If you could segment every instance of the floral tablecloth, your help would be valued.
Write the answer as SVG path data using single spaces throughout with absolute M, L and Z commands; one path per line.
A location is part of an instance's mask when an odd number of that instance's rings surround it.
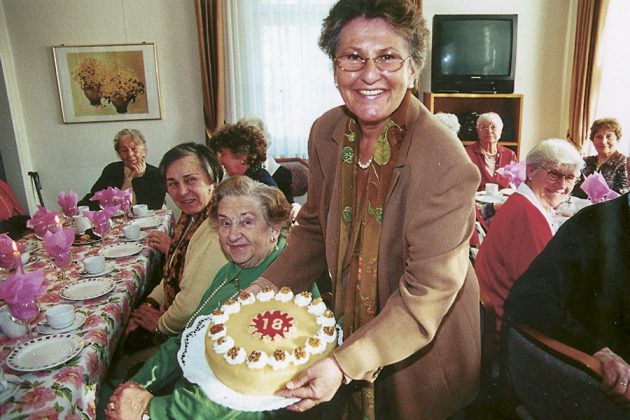
M 34 258 L 23 268 L 27 271 L 44 269 L 48 290 L 40 300 L 40 314 L 32 324 L 34 339 L 40 335 L 35 328 L 36 323 L 45 320 L 44 311 L 56 303 L 73 303 L 78 311 L 86 315 L 86 321 L 82 326 L 72 332 L 83 339 L 84 347 L 78 355 L 60 367 L 34 372 L 18 372 L 7 367 L 7 358 L 16 345 L 27 340 L 26 337 L 12 339 L 0 334 L 0 367 L 6 374 L 18 376 L 20 384 L 18 391 L 0 406 L 0 419 L 83 419 L 96 417 L 96 399 L 98 387 L 105 375 L 136 299 L 146 280 L 145 274 L 153 252 L 146 244 L 146 239 L 141 242 L 145 247 L 140 253 L 129 257 L 114 259 L 114 270 L 105 276 L 115 280 L 115 288 L 109 293 L 97 298 L 79 301 L 68 301 L 58 296 L 61 288 L 81 278 L 77 272 L 83 268 L 81 261 L 88 256 L 96 255 L 104 245 L 101 241 L 91 245 L 73 246 L 73 263 L 66 271 L 68 280 L 63 281 L 59 279 L 60 270 L 52 264 L 40 240 L 30 235 L 21 240 L 34 250 Z M 109 235 L 105 237 L 105 245 L 114 243 L 120 234 L 125 221 L 115 217 L 113 227 Z M 161 219 L 160 230 L 166 231 L 170 228 L 172 213 L 168 210 L 160 210 L 155 212 Z

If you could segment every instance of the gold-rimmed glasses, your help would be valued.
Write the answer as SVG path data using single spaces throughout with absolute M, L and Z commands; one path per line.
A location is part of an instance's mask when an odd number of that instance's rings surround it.
M 373 62 L 379 71 L 384 72 L 394 72 L 402 68 L 405 61 L 409 60 L 412 56 L 403 59 L 403 58 L 394 54 L 384 54 L 377 57 L 369 57 L 365 58 L 356 53 L 350 53 L 352 54 L 343 55 L 335 58 L 334 63 L 343 71 L 350 72 L 354 72 L 363 70 L 370 59 Z

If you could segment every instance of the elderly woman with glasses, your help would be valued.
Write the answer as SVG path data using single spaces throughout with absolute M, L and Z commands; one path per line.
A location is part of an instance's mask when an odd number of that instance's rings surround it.
M 481 175 L 481 181 L 477 190 L 485 190 L 485 183 L 497 183 L 501 189 L 509 186 L 509 180 L 496 172 L 496 170 L 505 166 L 512 162 L 517 160 L 516 154 L 511 150 L 498 144 L 503 128 L 503 122 L 500 116 L 496 113 L 492 112 L 482 114 L 478 117 L 476 125 L 479 141 L 466 147 L 466 151 L 471 160 L 478 168 Z
M 331 274 L 335 316 L 343 319 L 344 343 L 331 356 L 311 366 L 287 385 L 282 395 L 302 399 L 288 408 L 303 412 L 336 396 L 340 412 L 328 416 L 342 419 L 342 412 L 351 418 L 445 418 L 458 413 L 477 396 L 480 353 L 478 284 L 468 258 L 468 243 L 474 228 L 474 196 L 479 180 L 478 172 L 469 160 L 456 136 L 426 109 L 412 93 L 425 60 L 428 35 L 421 14 L 412 0 L 339 0 L 324 21 L 319 44 L 331 60 L 336 85 L 344 104 L 325 112 L 312 126 L 309 141 L 310 180 L 307 201 L 299 214 L 287 248 L 252 288 L 289 286 L 296 292 L 307 290 L 322 273 Z
M 568 199 L 583 166 L 583 160 L 574 146 L 565 140 L 557 139 L 549 139 L 542 142 L 532 149 L 527 156 L 526 161 L 527 178 L 510 197 L 495 216 L 486 236 L 480 247 L 475 263 L 475 269 L 481 288 L 490 299 L 497 313 L 497 326 L 499 331 L 503 317 L 503 304 L 513 284 L 542 250 L 558 229 L 553 216 L 554 209 Z

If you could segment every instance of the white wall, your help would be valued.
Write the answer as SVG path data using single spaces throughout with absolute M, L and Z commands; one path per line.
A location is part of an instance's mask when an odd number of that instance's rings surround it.
M 12 112 L 13 121 L 17 121 L 17 140 L 23 147 L 20 159 L 30 163 L 23 171 L 34 170 L 40 172 L 45 202 L 48 208 L 56 208 L 56 196 L 59 191 L 73 189 L 80 195 L 87 192 L 107 163 L 118 159 L 113 149 L 113 135 L 122 128 L 135 128 L 144 133 L 148 143 L 148 161 L 156 166 L 164 152 L 174 145 L 184 141 L 204 142 L 203 118 L 200 71 L 194 2 L 186 0 L 2 0 L 5 29 L 10 42 L 0 42 L 0 50 L 3 60 L 7 85 L 18 87 L 12 92 L 8 92 L 10 103 L 21 105 L 21 111 Z M 51 46 L 61 44 L 76 45 L 121 44 L 151 41 L 156 44 L 163 116 L 161 120 L 130 121 L 99 123 L 66 124 L 62 122 Z M 35 211 L 31 194 L 31 212 Z
M 192 0 L 0 0 L 0 52 L 23 178 L 28 170 L 39 171 L 42 180 L 45 203 L 53 209 L 58 191 L 72 189 L 81 195 L 87 192 L 106 164 L 117 159 L 112 147 L 113 135 L 123 127 L 137 128 L 145 134 L 149 145 L 148 161 L 157 165 L 162 154 L 175 144 L 185 141 L 203 142 L 203 114 L 194 4 Z M 517 61 L 515 91 L 524 94 L 522 149 L 523 155 L 544 137 L 564 137 L 567 126 L 567 91 L 570 63 L 575 0 L 559 1 L 537 0 L 490 0 L 479 2 L 464 0 L 424 0 L 424 12 L 430 26 L 433 14 L 456 13 L 502 13 L 519 15 Z M 156 43 L 162 100 L 163 120 L 73 124 L 62 124 L 51 45 L 81 45 L 134 43 L 143 41 Z M 430 90 L 430 62 L 423 73 L 421 90 Z M 31 188 L 27 185 L 26 189 L 32 213 L 36 201 Z
M 574 1 L 524 0 L 491 0 L 470 2 L 465 0 L 423 0 L 423 12 L 430 28 L 434 14 L 518 14 L 518 28 L 515 91 L 524 95 L 523 106 L 521 157 L 525 156 L 530 149 L 541 140 L 552 137 L 565 138 L 568 123 L 567 117 L 568 85 L 572 45 L 574 13 L 571 8 Z M 423 73 L 421 90 L 430 92 L 430 62 Z

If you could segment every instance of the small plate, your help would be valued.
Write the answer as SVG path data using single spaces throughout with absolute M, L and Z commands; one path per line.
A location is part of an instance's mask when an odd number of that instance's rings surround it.
M 488 195 L 484 193 L 482 194 L 478 194 L 476 197 L 476 201 L 482 203 L 486 204 L 495 203 L 501 203 L 503 202 L 507 199 L 499 195 Z
M 4 391 L 0 392 L 0 404 L 1 404 L 8 400 L 12 396 L 16 393 L 19 388 L 19 385 L 15 384 L 20 382 L 19 378 L 13 375 L 4 374 L 4 378 L 8 381 L 7 387 Z
M 143 240 L 147 238 L 148 234 L 146 231 L 141 231 L 139 237 L 135 239 L 129 239 L 127 238 L 123 235 L 118 236 L 118 240 L 125 242 L 132 242 L 139 241 Z
M 70 360 L 78 354 L 79 354 L 83 347 L 83 342 L 81 338 L 75 335 L 69 334 L 52 334 L 38 337 L 27 342 L 19 345 L 10 353 L 7 359 L 7 366 L 15 370 L 28 372 L 46 370 L 56 367 Z
M 64 328 L 56 329 L 52 327 L 45 322 L 39 323 L 37 326 L 37 331 L 42 334 L 46 335 L 51 334 L 56 334 L 68 332 L 78 328 L 86 321 L 87 316 L 80 312 L 76 312 L 75 320 L 71 325 Z
M 115 283 L 112 279 L 106 278 L 87 278 L 78 281 L 61 289 L 59 292 L 60 297 L 69 300 L 86 300 L 96 298 L 104 295 L 112 291 L 115 287 Z
M 130 217 L 134 219 L 140 219 L 144 218 L 151 217 L 155 214 L 155 210 L 149 210 L 146 212 L 148 213 L 143 216 L 137 216 L 130 211 L 128 214 L 129 216 Z
M 88 273 L 85 269 L 85 268 L 78 270 L 77 271 L 77 272 L 79 276 L 88 278 L 91 277 L 98 277 L 106 275 L 110 273 L 114 270 L 115 267 L 113 263 L 106 263 L 104 271 L 97 273 Z
M 121 258 L 131 256 L 136 254 L 140 252 L 145 247 L 137 242 L 128 242 L 126 243 L 117 243 L 106 246 L 102 248 L 99 252 L 101 255 L 107 258 Z
M 93 244 L 102 240 L 103 239 L 91 230 L 93 229 L 88 229 L 82 234 L 75 234 L 75 239 L 72 246 L 80 246 Z
M 135 223 L 141 226 L 139 227 L 142 229 L 154 228 L 160 225 L 162 220 L 159 216 L 153 216 L 149 217 L 144 217 L 136 219 L 135 219 L 134 223 Z

